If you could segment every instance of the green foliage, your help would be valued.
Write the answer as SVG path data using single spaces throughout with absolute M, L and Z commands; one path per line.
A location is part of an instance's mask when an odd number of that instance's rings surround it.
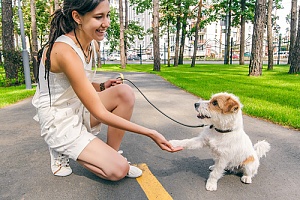
M 35 0 L 36 14 L 36 19 L 38 35 L 38 40 L 41 42 L 40 47 L 45 41 L 45 36 L 48 35 L 50 26 L 50 4 L 48 1 L 42 0 Z M 31 37 L 31 21 L 30 4 L 30 0 L 22 0 L 22 9 L 24 25 L 25 33 L 26 36 Z M 15 31 L 20 35 L 19 19 L 18 10 L 18 5 L 15 5 L 13 9 L 13 13 L 14 13 L 13 17 L 14 27 Z
M 129 1 L 131 6 L 134 6 L 134 10 L 138 13 L 142 13 L 146 11 L 147 10 L 152 9 L 152 0 L 131 0 Z
M 286 65 L 274 67 L 273 71 L 267 70 L 267 66 L 263 68 L 263 76 L 257 77 L 248 76 L 248 66 L 230 65 L 221 65 L 209 64 L 197 65 L 192 68 L 188 65 L 183 65 L 179 67 L 169 67 L 162 65 L 160 73 L 153 71 L 153 65 L 127 65 L 126 69 L 122 69 L 117 65 L 103 65 L 101 70 L 126 71 L 133 71 L 153 73 L 161 76 L 168 81 L 177 86 L 197 96 L 208 100 L 212 94 L 220 92 L 226 92 L 233 93 L 239 97 L 244 106 L 243 111 L 247 115 L 263 118 L 282 125 L 293 127 L 300 130 L 300 120 L 299 116 L 300 112 L 299 102 L 300 96 L 300 84 L 299 86 L 300 76 L 297 74 L 288 74 L 289 67 Z
M 109 41 L 106 43 L 110 45 L 110 53 L 112 53 L 114 51 L 118 50 L 119 45 L 120 31 L 119 19 L 119 15 L 116 8 L 110 7 L 110 26 L 107 30 L 107 40 Z
M 232 26 L 234 27 L 239 26 L 240 22 L 240 18 L 242 14 L 245 17 L 246 21 L 252 21 L 254 20 L 255 8 L 255 0 L 247 0 L 246 3 L 246 8 L 244 12 L 241 11 L 241 1 L 239 0 L 232 0 L 232 4 L 230 6 L 229 1 L 230 0 L 223 0 L 221 1 L 217 0 L 213 0 L 213 2 L 211 6 L 207 9 L 203 9 L 204 16 L 208 16 L 201 22 L 201 26 L 204 26 L 218 20 L 223 20 L 226 18 L 226 14 L 230 11 L 232 11 Z
M 107 30 L 107 42 L 110 46 L 110 52 L 108 53 L 111 53 L 115 51 L 119 51 L 120 28 L 119 19 L 119 14 L 117 9 L 112 7 L 110 9 L 110 26 Z M 126 29 L 124 33 L 126 41 L 127 47 L 130 48 L 135 41 L 137 37 L 140 40 L 142 40 L 145 34 L 143 27 L 139 26 L 137 21 L 130 21 L 128 25 L 128 29 Z
M 2 108 L 8 105 L 12 104 L 29 97 L 33 95 L 35 91 L 35 88 L 28 90 L 25 85 L 19 85 L 21 86 L 4 87 L 0 87 L 0 108 Z
M 134 21 L 130 21 L 128 25 L 128 29 L 125 30 L 125 34 L 126 42 L 128 46 L 126 47 L 130 48 L 132 43 L 133 44 L 136 40 L 137 37 L 139 40 L 143 40 L 145 34 L 144 29 L 144 28 L 138 25 L 138 22 Z
M 22 62 L 21 52 L 20 51 L 10 50 L 3 50 L 3 55 L 6 59 L 3 67 L 1 67 L 0 80 L 0 86 L 4 86 L 19 85 L 22 83 L 24 83 L 24 72 Z

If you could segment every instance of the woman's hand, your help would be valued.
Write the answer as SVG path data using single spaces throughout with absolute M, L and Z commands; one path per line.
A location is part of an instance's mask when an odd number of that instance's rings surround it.
M 123 80 L 119 78 L 115 79 L 111 79 L 107 80 L 104 84 L 106 89 L 112 86 L 119 85 L 117 84 L 122 84 L 123 82 Z
M 158 131 L 153 130 L 153 134 L 150 135 L 152 136 L 150 136 L 153 141 L 154 139 L 154 141 L 161 149 L 166 151 L 174 153 L 173 152 L 181 151 L 184 148 L 180 147 L 173 147 L 170 142 L 166 140 L 164 136 L 157 132 Z

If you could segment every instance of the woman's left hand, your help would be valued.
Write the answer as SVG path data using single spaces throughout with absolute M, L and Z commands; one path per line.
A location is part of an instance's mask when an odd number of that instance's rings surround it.
M 123 82 L 123 80 L 119 78 L 115 79 L 111 79 L 107 80 L 104 84 L 105 84 L 105 87 L 106 89 L 112 86 L 119 85 L 117 84 L 122 84 Z

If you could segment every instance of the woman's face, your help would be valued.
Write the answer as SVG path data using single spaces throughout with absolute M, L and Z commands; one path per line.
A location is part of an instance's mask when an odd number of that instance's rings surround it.
M 106 31 L 110 24 L 109 13 L 110 15 L 110 8 L 108 0 L 104 0 L 92 11 L 87 13 L 83 16 L 81 16 L 81 20 L 82 24 L 80 29 L 82 29 L 87 37 L 89 37 L 89 39 L 93 39 L 97 41 L 100 41 L 104 39 Z

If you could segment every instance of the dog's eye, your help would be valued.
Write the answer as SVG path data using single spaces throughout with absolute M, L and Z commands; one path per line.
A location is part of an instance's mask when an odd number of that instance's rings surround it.
M 211 105 L 218 106 L 218 104 L 217 100 L 215 100 L 211 103 L 213 104 Z

